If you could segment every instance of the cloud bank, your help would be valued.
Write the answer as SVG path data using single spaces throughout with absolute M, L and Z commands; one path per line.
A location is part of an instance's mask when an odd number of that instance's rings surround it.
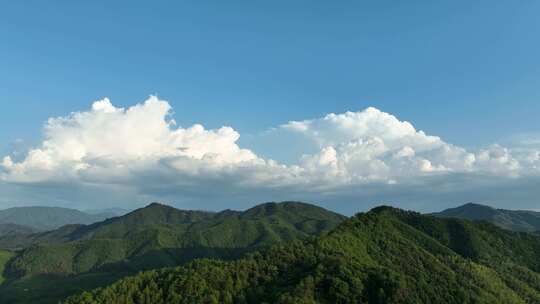
M 312 199 L 325 202 L 347 202 L 353 210 L 362 210 L 366 204 L 372 204 L 381 199 L 403 199 L 406 203 L 419 202 L 444 198 L 445 202 L 470 197 L 489 198 L 489 189 L 501 189 L 505 186 L 534 184 L 540 175 L 540 149 L 530 146 L 508 148 L 496 144 L 473 152 L 416 129 L 413 125 L 372 107 L 361 111 L 327 115 L 321 118 L 288 122 L 271 130 L 281 135 L 272 137 L 271 145 L 287 150 L 287 141 L 279 139 L 290 135 L 306 144 L 305 152 L 289 165 L 258 155 L 257 147 L 239 147 L 240 134 L 231 127 L 225 126 L 218 129 L 207 129 L 199 124 L 187 127 L 178 126 L 174 119 L 170 104 L 153 96 L 144 102 L 127 108 L 117 108 L 107 99 L 94 102 L 89 110 L 73 113 L 64 117 L 51 118 L 45 123 L 43 141 L 38 147 L 29 150 L 23 157 L 4 156 L 0 164 L 0 189 L 10 189 L 10 197 L 4 199 L 36 201 L 42 195 L 42 200 L 77 204 L 76 200 L 91 198 L 94 205 L 119 204 L 140 204 L 150 200 L 170 200 L 206 209 L 219 209 L 215 202 L 229 203 L 236 201 L 239 208 L 243 203 L 285 199 Z M 535 191 L 530 189 L 531 198 L 518 197 L 526 204 L 533 204 Z M 449 193 L 463 193 L 463 197 L 449 195 Z M 342 206 L 336 209 L 349 209 Z

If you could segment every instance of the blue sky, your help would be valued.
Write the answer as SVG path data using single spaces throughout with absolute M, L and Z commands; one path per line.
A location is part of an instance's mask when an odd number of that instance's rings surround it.
M 343 1 L 338 4 L 325 1 L 208 1 L 162 1 L 157 3 L 127 1 L 57 2 L 55 6 L 42 1 L 12 2 L 3 4 L 0 13 L 0 119 L 0 156 L 11 154 L 14 149 L 39 146 L 42 136 L 42 128 L 47 119 L 89 109 L 93 101 L 108 97 L 116 107 L 127 107 L 145 101 L 151 93 L 169 102 L 179 126 L 186 127 L 199 122 L 209 130 L 231 125 L 241 136 L 239 146 L 251 149 L 261 156 L 287 162 L 293 161 L 280 154 L 280 147 L 254 138 L 261 133 L 291 121 L 320 118 L 327 114 L 362 110 L 370 106 L 409 122 L 426 133 L 439 136 L 446 142 L 468 149 L 479 149 L 494 144 L 512 142 L 512 138 L 533 139 L 540 133 L 538 118 L 540 111 L 540 18 L 540 3 L 535 1 L 439 1 Z

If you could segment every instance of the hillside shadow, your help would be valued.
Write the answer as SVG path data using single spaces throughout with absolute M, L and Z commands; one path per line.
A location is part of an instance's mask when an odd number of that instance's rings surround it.
M 9 265 L 4 271 L 4 276 L 8 279 L 0 287 L 0 304 L 21 304 L 25 303 L 46 304 L 54 304 L 68 297 L 82 292 L 109 285 L 118 280 L 142 271 L 179 266 L 194 260 L 204 258 L 224 260 L 233 260 L 241 257 L 251 250 L 240 248 L 195 247 L 191 248 L 168 248 L 150 251 L 127 260 L 102 265 L 84 273 L 68 275 L 54 274 L 42 274 L 25 277 L 21 277 L 9 272 Z

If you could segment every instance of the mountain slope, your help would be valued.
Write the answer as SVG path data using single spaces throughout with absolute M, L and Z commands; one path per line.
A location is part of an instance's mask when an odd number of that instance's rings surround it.
M 39 277 L 58 282 L 58 277 L 69 276 L 69 280 L 85 277 L 90 274 L 100 275 L 111 274 L 115 276 L 119 273 L 127 274 L 142 270 L 178 265 L 196 258 L 207 257 L 226 259 L 236 258 L 257 248 L 281 242 L 302 239 L 328 232 L 342 222 L 346 217 L 309 204 L 293 202 L 263 204 L 242 212 L 228 210 L 217 213 L 179 210 L 168 206 L 155 203 L 120 217 L 110 219 L 90 225 L 78 225 L 66 226 L 51 232 L 35 234 L 30 237 L 33 245 L 21 251 L 6 264 L 6 273 L 11 281 L 0 287 L 0 303 L 24 303 L 23 297 L 32 302 L 54 303 L 56 298 L 52 297 L 49 302 L 45 301 L 42 294 L 51 292 Z M 104 276 L 92 283 L 94 287 L 107 283 L 110 277 Z M 22 295 L 16 292 L 25 288 L 33 291 Z M 38 285 L 37 289 L 31 289 Z
M 509 230 L 531 232 L 540 231 L 540 212 L 517 210 L 496 209 L 489 206 L 479 204 L 469 203 L 459 207 L 447 209 L 442 212 L 431 214 L 438 217 L 447 217 L 462 218 L 472 220 L 482 220 L 490 222 L 498 226 Z
M 33 229 L 42 231 L 55 229 L 62 226 L 70 224 L 89 224 L 103 220 L 109 216 L 109 214 L 89 214 L 73 209 L 54 207 L 16 207 L 3 210 L 0 210 L 0 224 L 14 224 L 29 227 Z
M 10 235 L 19 234 L 26 235 L 31 234 L 36 232 L 36 230 L 27 226 L 25 226 L 9 223 L 5 223 L 7 224 L 0 224 L 0 237 L 1 237 L 5 235 Z
M 106 288 L 84 293 L 66 300 L 65 304 L 80 303 L 318 303 L 540 303 L 540 238 L 536 235 L 506 231 L 487 223 L 475 223 L 459 219 L 442 219 L 399 210 L 383 206 L 348 220 L 328 234 L 315 239 L 276 245 L 269 249 L 257 251 L 239 260 L 228 262 L 208 260 L 198 260 L 181 267 L 145 272 L 122 280 Z
M 114 263 L 128 264 L 136 270 L 174 265 L 196 257 L 221 257 L 236 256 L 248 249 L 284 241 L 299 239 L 329 231 L 342 221 L 344 217 L 313 205 L 291 202 L 263 204 L 242 212 L 228 210 L 218 213 L 179 210 L 172 207 L 155 203 L 121 217 L 113 218 L 91 225 L 65 226 L 57 230 L 33 235 L 32 240 L 35 245 L 21 252 L 8 267 L 12 275 L 23 277 L 28 275 L 58 273 L 65 274 L 74 274 L 86 272 L 104 266 L 112 267 Z

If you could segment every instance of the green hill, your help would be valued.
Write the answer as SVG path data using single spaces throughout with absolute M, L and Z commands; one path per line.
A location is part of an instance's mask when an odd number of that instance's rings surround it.
M 438 217 L 448 217 L 461 218 L 473 220 L 482 220 L 490 222 L 498 226 L 509 230 L 531 232 L 540 231 L 540 212 L 520 210 L 514 210 L 496 209 L 489 206 L 479 204 L 469 203 L 459 207 L 447 209 L 442 212 L 431 214 Z
M 537 235 L 507 231 L 485 222 L 472 222 L 460 219 L 443 219 L 386 207 L 379 207 L 348 220 L 328 234 L 317 238 L 280 244 L 254 252 L 236 261 L 197 260 L 180 267 L 149 271 L 122 280 L 107 287 L 84 293 L 66 300 L 64 304 L 81 303 L 147 303 L 355 303 L 540 303 L 540 239 Z
M 43 231 L 55 229 L 68 224 L 89 224 L 103 220 L 112 215 L 108 214 L 90 214 L 73 209 L 54 207 L 16 207 L 7 209 L 0 210 L 0 224 L 14 224 L 31 228 L 31 229 Z
M 249 251 L 280 242 L 291 241 L 325 233 L 336 227 L 346 217 L 312 205 L 295 202 L 263 204 L 242 212 L 228 210 L 217 213 L 179 210 L 165 205 L 155 203 L 122 216 L 89 225 L 71 225 L 52 231 L 30 235 L 20 244 L 29 247 L 19 251 L 6 265 L 5 275 L 10 280 L 0 287 L 0 303 L 54 303 L 59 297 L 83 290 L 81 286 L 92 288 L 105 284 L 124 275 L 147 269 L 178 265 L 197 258 L 211 258 L 230 259 L 237 258 Z M 64 285 L 62 290 L 51 291 L 48 281 Z

